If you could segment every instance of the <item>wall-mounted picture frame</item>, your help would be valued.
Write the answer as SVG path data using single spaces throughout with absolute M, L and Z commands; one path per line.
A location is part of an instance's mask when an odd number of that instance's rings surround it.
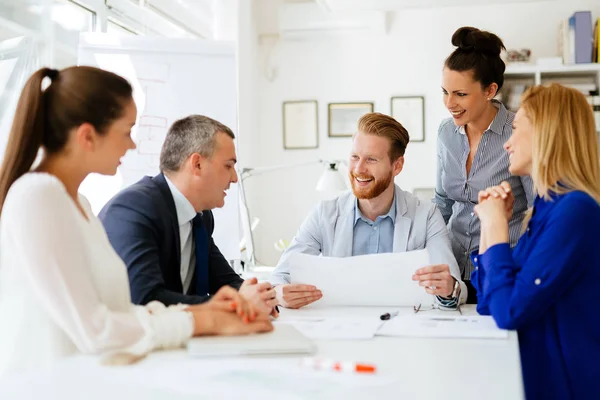
M 356 103 L 329 103 L 328 108 L 328 137 L 351 137 L 356 133 L 358 120 L 365 114 L 373 112 L 374 108 L 374 102 L 358 102 Z
M 391 98 L 391 116 L 401 123 L 408 132 L 410 138 L 410 142 L 425 142 L 425 110 L 424 108 L 425 100 L 424 96 L 396 96 Z
M 284 149 L 313 149 L 318 148 L 318 102 L 315 100 L 300 100 L 298 101 L 287 101 L 283 102 L 283 143 Z

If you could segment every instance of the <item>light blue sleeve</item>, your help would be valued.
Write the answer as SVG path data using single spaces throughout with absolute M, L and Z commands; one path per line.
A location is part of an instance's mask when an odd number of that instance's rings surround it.
M 319 205 L 311 211 L 298 230 L 290 245 L 283 253 L 278 263 L 269 280 L 273 285 L 280 284 L 287 284 L 291 282 L 290 275 L 290 268 L 287 261 L 291 253 L 300 253 L 312 255 L 321 255 L 322 249 L 321 214 L 322 206 Z

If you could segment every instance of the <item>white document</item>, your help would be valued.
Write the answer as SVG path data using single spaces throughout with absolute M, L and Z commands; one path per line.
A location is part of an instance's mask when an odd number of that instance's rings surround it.
M 323 296 L 319 301 L 315 302 L 315 306 L 398 306 L 431 305 L 434 301 L 434 296 L 427 294 L 424 288 L 419 286 L 417 282 L 412 280 L 413 273 L 419 268 L 429 265 L 429 257 L 426 250 L 418 250 L 400 253 L 387 253 L 341 258 L 315 256 L 298 253 L 291 253 L 288 261 L 290 268 L 291 282 L 314 285 L 323 292 Z
M 430 316 L 419 315 L 401 316 L 396 317 L 388 321 L 381 327 L 377 333 L 378 336 L 398 336 L 442 338 L 474 338 L 497 339 L 508 339 L 508 331 L 499 329 L 491 316 L 458 316 L 450 315 L 446 316 L 441 313 L 437 313 Z
M 368 340 L 373 338 L 383 322 L 378 318 L 325 318 L 318 320 L 301 320 L 295 319 L 276 322 L 276 325 L 287 324 L 291 324 L 298 330 L 307 337 L 311 339 L 337 339 L 360 340 Z

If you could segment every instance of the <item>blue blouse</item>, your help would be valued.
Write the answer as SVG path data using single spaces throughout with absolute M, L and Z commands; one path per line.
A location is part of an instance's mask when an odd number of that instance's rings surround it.
M 478 302 L 477 311 L 484 315 L 492 315 L 499 327 L 518 331 L 523 378 L 527 399 L 596 399 L 600 397 L 597 390 L 600 379 L 600 315 L 597 305 L 600 282 L 600 241 L 597 235 L 600 227 L 600 206 L 593 198 L 583 192 L 576 191 L 561 195 L 553 195 L 549 201 L 536 197 L 534 204 L 534 214 L 513 252 L 507 243 L 492 246 L 483 255 L 471 254 L 475 268 L 471 279 L 477 290 Z

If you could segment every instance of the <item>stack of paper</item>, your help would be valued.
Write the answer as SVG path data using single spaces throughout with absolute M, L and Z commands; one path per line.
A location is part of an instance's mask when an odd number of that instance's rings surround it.
M 399 336 L 443 338 L 475 338 L 498 339 L 504 339 L 508 338 L 508 331 L 499 329 L 491 316 L 445 316 L 442 314 L 437 313 L 430 316 L 424 316 L 419 314 L 408 316 L 398 316 L 386 322 L 378 331 L 376 335 L 385 336 Z

